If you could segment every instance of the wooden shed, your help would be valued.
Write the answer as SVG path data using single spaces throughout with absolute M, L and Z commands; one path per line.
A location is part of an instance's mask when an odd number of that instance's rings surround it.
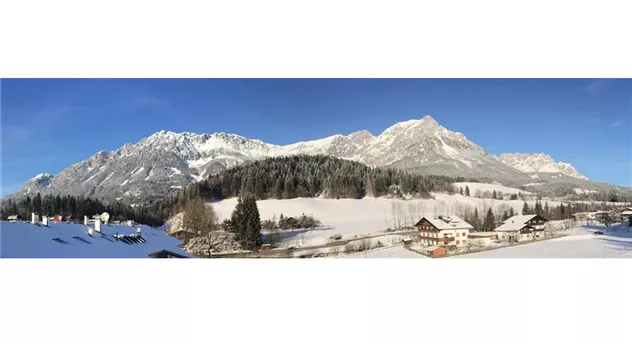
M 435 258 L 438 257 L 442 257 L 446 255 L 447 251 L 445 247 L 439 246 L 433 246 L 425 248 L 425 250 L 429 257 Z

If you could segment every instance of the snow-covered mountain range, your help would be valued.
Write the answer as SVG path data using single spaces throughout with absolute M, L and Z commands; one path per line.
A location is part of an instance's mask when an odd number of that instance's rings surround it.
M 468 140 L 463 134 L 447 130 L 429 115 L 419 119 L 397 123 L 376 136 L 365 130 L 346 135 L 337 135 L 313 141 L 301 142 L 283 146 L 271 144 L 233 134 L 219 133 L 210 134 L 179 133 L 160 131 L 134 144 L 127 144 L 115 151 L 101 151 L 86 160 L 73 164 L 56 175 L 40 174 L 27 183 L 18 195 L 41 193 L 88 195 L 112 199 L 140 200 L 161 197 L 210 175 L 246 162 L 271 157 L 304 154 L 312 155 L 323 154 L 358 161 L 374 167 L 393 167 L 421 173 L 481 178 L 520 185 L 534 181 L 528 173 L 537 172 L 541 181 L 546 181 L 547 177 L 585 179 L 569 164 L 554 161 L 551 157 L 545 155 L 515 154 L 504 154 L 498 157 L 486 153 L 483 148 Z
M 588 180 L 588 178 L 578 173 L 576 169 L 571 164 L 563 162 L 557 162 L 550 156 L 543 153 L 535 153 L 531 154 L 527 153 L 508 153 L 499 155 L 500 161 L 523 172 L 536 172 L 557 173 L 561 173 L 571 177 Z

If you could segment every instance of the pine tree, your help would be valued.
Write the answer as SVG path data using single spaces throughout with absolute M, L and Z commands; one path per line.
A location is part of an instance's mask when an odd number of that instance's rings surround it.
M 510 216 L 508 215 L 507 211 L 504 211 L 502 218 L 502 222 L 503 221 L 507 220 Z
M 249 197 L 245 200 L 246 210 L 246 228 L 245 232 L 246 236 L 246 247 L 250 247 L 254 249 L 258 247 L 262 244 L 261 229 L 261 222 L 257 204 L 254 197 Z
M 468 197 L 470 196 L 470 191 L 469 186 L 466 185 L 465 192 L 465 196 L 469 196 Z
M 462 196 L 464 192 L 463 187 L 459 187 L 459 192 Z
M 537 201 L 535 202 L 535 206 L 534 210 L 535 214 L 540 215 L 542 214 L 542 210 L 541 205 L 539 201 Z
M 480 228 L 480 219 L 478 215 L 478 211 L 476 207 L 474 210 L 474 213 L 471 222 L 472 222 L 471 224 L 474 228 L 474 229 L 478 231 Z
M 511 207 L 509 213 L 509 218 L 514 217 L 512 216 L 516 216 L 515 215 L 513 207 Z
M 544 210 L 543 211 L 544 217 L 547 217 L 545 218 L 550 219 L 550 211 L 549 207 L 548 202 L 545 202 Z
M 494 190 L 492 194 L 492 199 L 497 199 L 497 194 L 495 190 Z
M 495 225 L 495 220 L 494 215 L 492 211 L 491 207 L 490 207 L 484 220 L 483 227 L 486 231 L 490 231 L 494 229 Z
M 258 208 L 254 197 L 249 196 L 245 198 L 238 198 L 238 202 L 231 216 L 231 225 L 233 231 L 235 232 L 237 241 L 245 248 L 254 250 L 262 244 L 261 231 L 261 223 Z M 281 214 L 281 219 L 283 218 Z
M 526 201 L 525 201 L 523 205 L 522 211 L 522 215 L 526 215 L 530 213 L 530 210 L 528 205 Z
M 42 199 L 40 193 L 38 192 L 35 197 L 34 197 L 32 202 L 33 206 L 33 212 L 37 214 L 41 214 L 42 212 Z

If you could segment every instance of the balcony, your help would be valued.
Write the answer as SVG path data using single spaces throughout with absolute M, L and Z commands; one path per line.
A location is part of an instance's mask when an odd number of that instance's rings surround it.
M 449 243 L 447 242 L 452 242 L 456 239 L 453 237 L 425 237 L 423 236 L 419 238 L 423 239 L 438 242 Z

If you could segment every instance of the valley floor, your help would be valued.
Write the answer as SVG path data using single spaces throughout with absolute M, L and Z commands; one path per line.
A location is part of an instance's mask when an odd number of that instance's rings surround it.
M 413 226 L 423 215 L 442 214 L 446 215 L 457 214 L 466 207 L 479 207 L 479 213 L 490 207 L 498 211 L 512 207 L 517 214 L 522 208 L 523 200 L 497 200 L 469 197 L 458 194 L 450 194 L 434 193 L 432 199 L 397 200 L 385 198 L 339 199 L 306 198 L 261 200 L 257 202 L 261 220 L 268 220 L 274 216 L 278 219 L 282 213 L 286 217 L 290 216 L 311 215 L 322 222 L 323 227 L 313 230 L 304 230 L 284 231 L 284 241 L 282 246 L 287 247 L 315 246 L 327 244 L 332 236 L 341 235 L 343 240 L 357 238 L 362 236 L 384 234 L 385 230 L 398 227 Z M 212 203 L 212 204 L 221 221 L 230 217 L 237 203 L 236 197 Z M 556 205 L 560 202 L 550 201 L 548 205 Z M 535 201 L 528 201 L 529 205 L 534 206 Z
M 560 238 L 539 242 L 529 243 L 527 244 L 452 257 L 454 258 L 632 258 L 632 227 L 627 227 L 626 224 L 608 228 L 604 226 L 586 226 L 573 229 L 563 234 L 569 234 Z M 598 230 L 604 232 L 604 236 L 596 236 L 591 233 Z
M 323 223 L 323 227 L 312 230 L 301 229 L 282 231 L 283 241 L 279 249 L 279 256 L 287 256 L 287 248 L 294 247 L 296 250 L 293 256 L 333 255 L 338 257 L 377 258 L 392 258 L 425 257 L 400 246 L 401 240 L 416 232 L 412 229 L 386 233 L 385 229 L 394 228 L 399 220 L 401 226 L 410 226 L 424 215 L 439 214 L 454 214 L 461 207 L 471 206 L 500 208 L 513 207 L 515 212 L 519 211 L 523 204 L 521 200 L 515 201 L 482 199 L 459 195 L 433 194 L 434 199 L 418 200 L 396 200 L 384 198 L 338 199 L 301 198 L 281 200 L 263 200 L 257 202 L 261 219 L 265 220 L 282 215 L 289 216 L 312 215 Z M 581 227 L 566 231 L 559 231 L 564 237 L 474 253 L 453 256 L 457 258 L 589 258 L 632 257 L 632 232 L 620 225 L 618 231 L 600 225 Z M 385 246 L 365 253 L 346 253 L 345 243 L 360 244 L 364 238 L 370 238 L 371 245 Z M 237 199 L 228 199 L 212 204 L 221 219 L 229 218 L 236 204 Z M 595 236 L 591 234 L 596 230 L 604 231 L 605 236 Z M 340 239 L 334 243 L 330 238 L 335 235 L 341 235 Z M 550 206 L 559 203 L 550 200 Z

